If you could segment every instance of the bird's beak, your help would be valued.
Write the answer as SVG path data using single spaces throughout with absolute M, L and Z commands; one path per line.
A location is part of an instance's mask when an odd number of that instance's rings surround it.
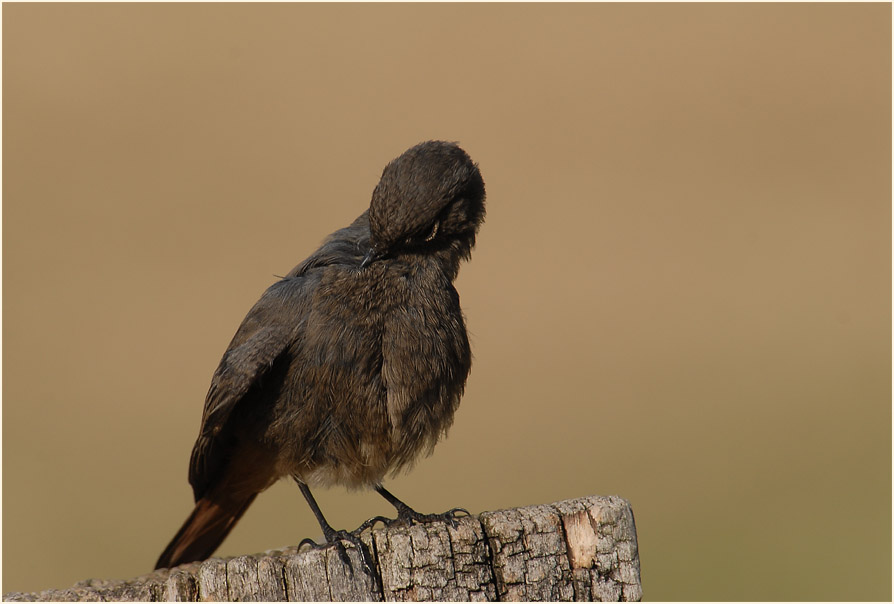
M 364 257 L 361 262 L 360 267 L 362 269 L 370 263 L 375 260 L 379 257 L 379 253 L 377 252 L 375 248 L 371 247 Z

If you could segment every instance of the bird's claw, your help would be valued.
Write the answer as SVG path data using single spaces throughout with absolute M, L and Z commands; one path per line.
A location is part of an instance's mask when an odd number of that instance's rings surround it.
M 323 549 L 331 546 L 335 547 L 342 562 L 353 572 L 353 567 L 343 542 L 346 541 L 355 546 L 358 550 L 362 559 L 364 572 L 372 578 L 376 578 L 375 564 L 366 544 L 356 535 L 343 530 L 335 531 L 325 535 L 326 539 L 325 543 L 319 544 L 309 538 L 304 539 L 298 544 L 299 551 L 305 544 L 309 544 L 313 549 Z
M 384 516 L 376 516 L 369 519 L 362 523 L 358 528 L 351 532 L 352 535 L 360 537 L 358 536 L 367 529 L 374 527 L 377 522 L 381 522 L 386 527 L 390 525 L 394 521 Z
M 461 517 L 470 517 L 471 513 L 467 509 L 463 508 L 453 508 L 440 515 L 451 525 L 452 529 L 457 527 L 457 518 L 456 513 L 461 512 L 465 515 Z

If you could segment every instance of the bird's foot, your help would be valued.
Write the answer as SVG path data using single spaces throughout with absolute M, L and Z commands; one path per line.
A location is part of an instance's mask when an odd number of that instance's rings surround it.
M 306 544 L 311 546 L 314 549 L 323 549 L 333 545 L 338 552 L 339 556 L 343 563 L 353 571 L 354 570 L 344 544 L 345 541 L 355 546 L 360 553 L 363 564 L 363 571 L 372 578 L 376 579 L 377 575 L 374 562 L 369 549 L 363 541 L 356 535 L 343 530 L 337 530 L 331 529 L 325 533 L 326 542 L 321 544 L 317 543 L 310 538 L 306 538 L 300 542 L 298 546 L 299 550 Z
M 439 514 L 424 514 L 417 512 L 408 506 L 404 505 L 398 509 L 398 518 L 386 522 L 386 526 L 399 525 L 411 526 L 415 523 L 444 522 L 448 524 L 453 528 L 457 528 L 457 513 L 462 512 L 466 516 L 471 516 L 470 512 L 463 508 L 454 508 Z
M 385 527 L 400 526 L 412 526 L 414 523 L 419 524 L 439 521 L 448 523 L 452 528 L 456 528 L 457 513 L 461 512 L 468 516 L 472 515 L 465 508 L 454 508 L 443 513 L 439 514 L 422 514 L 414 510 L 407 505 L 399 510 L 397 518 L 390 518 L 383 516 L 376 516 L 367 520 L 350 534 L 358 537 L 367 529 L 374 528 L 375 524 L 381 522 Z

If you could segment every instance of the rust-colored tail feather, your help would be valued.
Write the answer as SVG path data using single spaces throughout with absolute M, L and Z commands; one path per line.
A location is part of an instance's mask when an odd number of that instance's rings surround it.
M 238 500 L 227 498 L 219 502 L 204 498 L 198 500 L 193 511 L 159 558 L 155 568 L 172 568 L 181 564 L 208 559 L 219 546 L 256 497 L 257 493 L 253 493 L 245 498 Z

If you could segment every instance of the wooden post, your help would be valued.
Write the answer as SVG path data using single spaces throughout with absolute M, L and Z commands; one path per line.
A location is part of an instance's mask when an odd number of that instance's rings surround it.
M 379 576 L 373 578 L 363 572 L 359 552 L 350 545 L 347 550 L 353 566 L 344 565 L 334 548 L 297 552 L 295 548 L 227 559 L 218 558 L 151 573 L 125 581 L 86 580 L 67 590 L 4 594 L 5 601 L 65 601 L 90 600 L 143 601 L 520 601 L 639 601 L 642 595 L 635 523 L 629 502 L 621 498 L 595 496 L 555 503 L 491 512 L 459 519 L 455 528 L 443 523 L 377 529 L 362 535 L 376 562 Z

